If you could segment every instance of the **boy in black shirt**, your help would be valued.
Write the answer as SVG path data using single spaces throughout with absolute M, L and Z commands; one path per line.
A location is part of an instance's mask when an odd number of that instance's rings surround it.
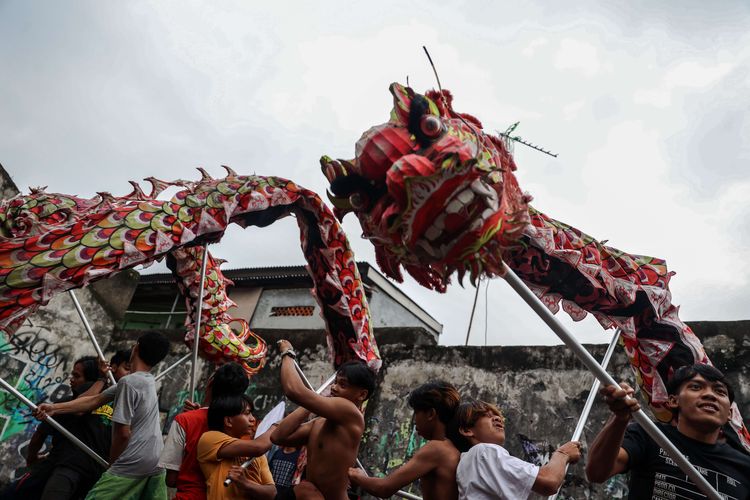
M 708 365 L 698 364 L 678 368 L 667 388 L 669 395 L 668 406 L 676 416 L 677 425 L 660 424 L 659 428 L 689 460 L 717 491 L 727 498 L 750 499 L 750 456 L 719 440 L 722 428 L 728 421 L 734 395 L 722 372 Z M 640 407 L 634 399 L 624 400 L 625 396 L 634 392 L 627 384 L 621 384 L 621 388 L 610 386 L 600 390 L 613 414 L 590 447 L 586 469 L 587 478 L 593 482 L 601 482 L 616 474 L 631 471 L 629 499 L 651 498 L 656 500 L 678 498 L 692 499 L 706 498 L 661 448 L 637 423 L 628 425 L 632 413 Z

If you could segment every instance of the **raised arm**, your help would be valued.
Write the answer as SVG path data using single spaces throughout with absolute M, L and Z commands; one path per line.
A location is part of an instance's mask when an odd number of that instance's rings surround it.
M 79 397 L 86 397 L 99 394 L 103 391 L 106 386 L 106 381 L 103 379 L 99 379 L 92 384 L 87 390 L 82 393 Z
M 635 391 L 627 384 L 621 383 L 619 388 L 615 386 L 608 386 L 600 389 L 600 393 L 604 396 L 612 414 L 589 448 L 588 458 L 586 466 L 586 475 L 588 480 L 595 483 L 603 482 L 614 475 L 624 472 L 628 469 L 629 456 L 626 450 L 622 448 L 623 438 L 632 413 L 641 408 L 635 399 L 625 400 L 626 396 L 631 396 Z
M 290 356 L 285 354 L 292 349 L 291 344 L 283 339 L 278 345 L 282 353 L 281 374 L 281 383 L 284 394 L 293 402 L 317 415 L 340 424 L 361 423 L 364 427 L 364 421 L 361 411 L 350 401 L 343 398 L 321 396 L 314 391 L 306 387 L 295 367 L 295 360 Z
M 312 422 L 306 422 L 311 413 L 304 408 L 300 407 L 283 419 L 274 430 L 271 436 L 271 442 L 276 445 L 297 447 L 306 445 L 312 426 Z
M 436 468 L 441 457 L 436 443 L 430 442 L 419 449 L 408 462 L 385 477 L 370 477 L 360 468 L 350 468 L 348 473 L 351 483 L 362 488 L 366 492 L 379 498 L 388 498 L 392 496 L 400 489 L 426 475 Z
M 256 438 L 251 440 L 240 439 L 222 446 L 217 453 L 217 458 L 222 459 L 241 457 L 257 457 L 262 455 L 271 449 L 271 442 L 270 437 L 273 430 L 273 425 L 272 428 Z
M 564 480 L 565 476 L 565 470 L 568 463 L 576 463 L 580 458 L 580 443 L 576 442 L 568 442 L 557 449 L 552 455 L 548 463 L 541 467 L 532 488 L 535 493 L 546 496 L 553 495 L 558 491 Z

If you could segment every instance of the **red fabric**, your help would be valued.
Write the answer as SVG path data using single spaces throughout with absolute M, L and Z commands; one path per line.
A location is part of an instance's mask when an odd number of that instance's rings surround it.
M 207 420 L 207 407 L 178 414 L 175 419 L 185 432 L 185 453 L 177 479 L 177 493 L 173 500 L 206 500 L 206 482 L 197 460 L 197 445 L 202 434 L 208 431 Z

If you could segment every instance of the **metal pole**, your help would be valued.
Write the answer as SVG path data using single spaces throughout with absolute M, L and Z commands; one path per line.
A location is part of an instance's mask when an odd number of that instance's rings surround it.
M 596 377 L 602 384 L 618 386 L 617 382 L 609 375 L 563 325 L 554 316 L 540 300 L 504 262 L 504 278 L 508 283 L 534 311 L 573 352 L 577 357 Z M 718 500 L 722 498 L 708 482 L 647 416 L 643 410 L 639 410 L 633 413 L 633 417 L 657 444 L 661 446 L 675 462 L 678 466 L 709 499 Z
M 199 347 L 199 337 L 201 322 L 201 317 L 205 279 L 208 251 L 206 244 L 203 249 L 202 265 L 198 298 L 197 305 L 193 345 L 191 375 L 189 390 L 189 398 L 191 399 L 195 398 L 195 392 L 197 372 L 197 367 Z
M 167 318 L 166 325 L 165 323 L 164 329 L 168 329 L 171 323 L 171 321 L 179 299 L 180 298 L 180 294 L 178 293 L 175 298 L 168 317 Z
M 471 313 L 470 317 L 470 321 L 468 326 L 467 331 L 465 342 L 465 346 L 468 346 L 472 324 L 473 322 L 478 296 L 479 290 L 479 286 L 481 282 L 481 278 L 476 286 L 476 290 Z
M 94 346 L 96 352 L 100 359 L 106 362 L 106 359 L 99 345 L 83 310 L 73 290 L 69 290 L 68 292 L 72 299 L 75 307 L 83 323 L 85 329 Z M 108 370 L 107 373 L 109 380 L 112 385 L 117 384 L 111 370 Z
M 192 356 L 192 352 L 189 352 L 175 362 L 171 365 L 162 371 L 155 377 L 155 381 L 158 381 L 176 368 Z
M 315 389 L 316 394 L 321 394 L 326 388 L 332 384 L 336 377 L 336 373 L 335 373 L 330 377 L 316 390 Z M 242 463 L 240 467 L 245 469 L 258 457 L 254 457 Z M 225 487 L 231 485 L 232 480 L 228 478 L 224 482 Z M 307 380 L 304 377 L 303 380 Z
M 101 457 L 94 451 L 51 417 L 47 417 L 46 422 L 101 465 L 105 469 L 109 467 L 109 463 Z M 27 398 L 14 387 L 1 377 L 0 378 L 0 386 L 14 396 L 33 411 L 37 410 L 37 406 Z
M 599 388 L 601 384 L 599 380 L 595 378 L 584 406 L 582 412 L 572 436 L 571 441 L 578 441 L 581 437 L 591 410 L 596 399 Z M 617 344 L 621 331 L 617 329 L 614 334 L 606 351 L 601 363 L 602 368 L 606 370 Z M 548 498 L 551 500 L 555 500 L 559 493 L 559 491 Z M 569 464 L 566 464 L 565 473 L 567 474 Z
M 293 357 L 292 360 L 296 370 L 306 387 L 313 391 L 312 386 L 297 362 Z M 417 496 L 410 493 L 400 490 L 393 496 L 414 500 L 422 500 L 422 498 Z M 356 465 L 363 471 L 367 474 L 366 470 L 358 458 L 356 460 Z M 331 383 L 335 380 L 336 374 L 335 374 L 329 379 Z M 321 390 L 318 394 L 323 391 Z

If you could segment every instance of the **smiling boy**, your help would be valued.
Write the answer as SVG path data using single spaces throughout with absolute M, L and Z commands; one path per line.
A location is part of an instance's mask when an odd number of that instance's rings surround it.
M 504 417 L 496 406 L 480 401 L 471 401 L 460 405 L 456 413 L 458 434 L 455 438 L 457 447 L 462 453 L 456 473 L 460 499 L 480 500 L 499 499 L 515 500 L 528 498 L 532 491 L 546 496 L 555 494 L 562 484 L 565 476 L 565 468 L 568 463 L 576 463 L 580 457 L 580 444 L 576 442 L 568 442 L 553 452 L 548 463 L 540 467 L 511 456 L 503 447 L 505 440 Z
M 719 440 L 724 425 L 728 422 L 731 404 L 735 394 L 720 370 L 708 365 L 698 364 L 679 368 L 667 385 L 669 397 L 667 405 L 676 417 L 677 425 L 660 424 L 659 428 L 720 493 L 729 498 L 750 498 L 750 457 Z M 632 412 L 640 408 L 635 398 L 626 400 L 624 396 L 633 394 L 633 389 L 625 383 L 619 388 L 611 386 L 601 389 L 612 415 L 591 445 L 586 470 L 587 478 L 593 482 L 602 482 L 614 475 L 630 471 L 630 499 L 651 498 L 658 499 L 674 498 L 678 493 L 680 498 L 705 498 L 665 452 L 645 432 L 638 423 L 629 424 Z

